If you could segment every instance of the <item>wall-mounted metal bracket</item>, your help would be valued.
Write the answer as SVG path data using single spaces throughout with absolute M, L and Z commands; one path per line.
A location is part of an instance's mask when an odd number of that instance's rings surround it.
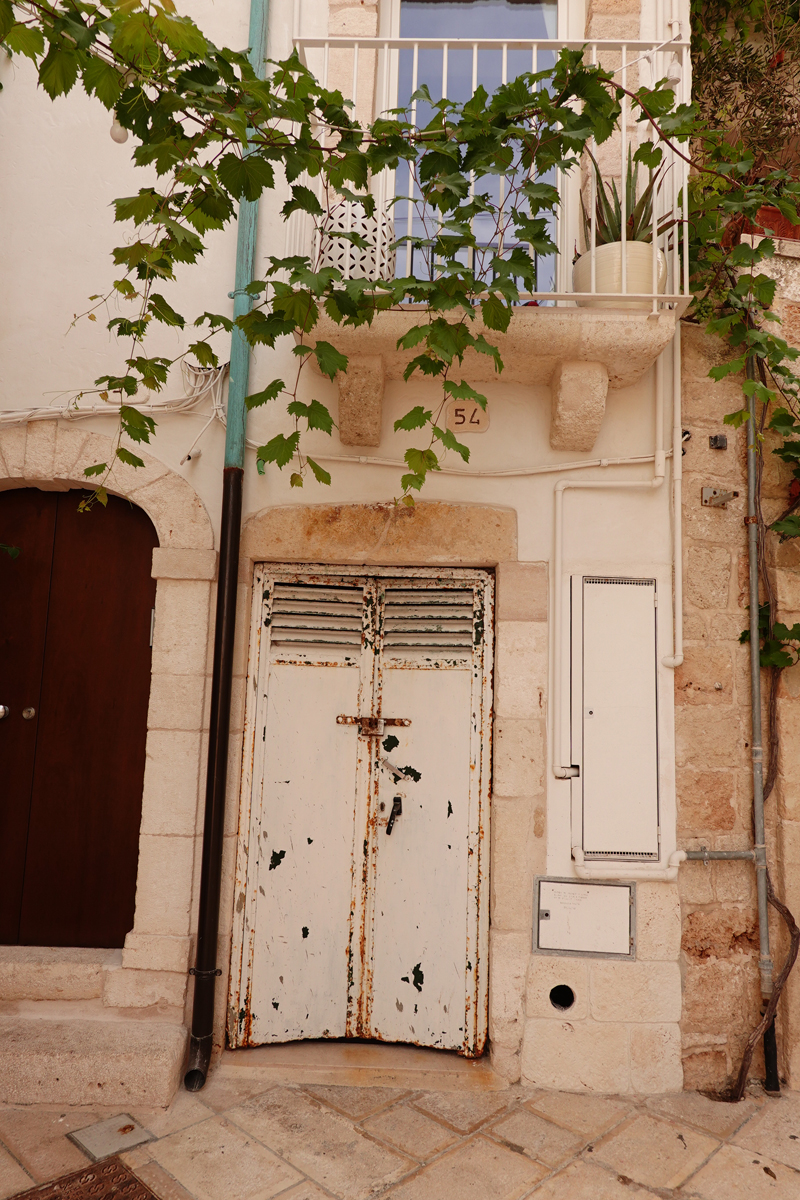
M 705 507 L 726 508 L 729 501 L 738 497 L 739 493 L 736 491 L 724 491 L 719 488 L 706 486 L 701 489 L 701 505 Z

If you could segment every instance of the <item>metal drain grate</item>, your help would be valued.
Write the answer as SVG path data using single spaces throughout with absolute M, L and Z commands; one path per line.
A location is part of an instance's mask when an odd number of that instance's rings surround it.
M 18 1194 L 10 1200 L 117 1200 L 157 1200 L 156 1195 L 116 1158 L 111 1158 L 51 1182 Z

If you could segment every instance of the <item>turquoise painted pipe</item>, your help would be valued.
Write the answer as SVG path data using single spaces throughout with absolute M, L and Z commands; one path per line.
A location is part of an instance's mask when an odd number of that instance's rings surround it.
M 244 401 L 249 389 L 250 348 L 241 330 L 235 327 L 232 333 L 230 360 L 225 453 L 224 467 L 243 468 L 245 459 L 245 443 L 247 412 Z M 242 199 L 239 206 L 236 263 L 234 289 L 231 295 L 234 301 L 234 320 L 250 311 L 252 299 L 244 290 L 254 278 L 259 202 Z M 266 54 L 269 0 L 251 0 L 249 35 L 249 60 L 259 78 L 265 78 L 265 60 Z

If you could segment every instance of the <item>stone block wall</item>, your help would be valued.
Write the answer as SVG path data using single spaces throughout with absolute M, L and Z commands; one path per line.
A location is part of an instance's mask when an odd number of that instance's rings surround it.
M 675 679 L 678 840 L 683 848 L 742 849 L 752 846 L 749 649 L 738 641 L 749 620 L 746 533 L 746 432 L 723 425 L 724 414 L 743 407 L 739 378 L 712 383 L 707 370 L 727 356 L 725 346 L 696 327 L 683 325 L 683 426 L 692 436 L 685 444 L 683 503 L 685 593 L 685 660 Z M 723 1088 L 738 1069 L 744 1043 L 759 1017 L 758 936 L 754 869 L 748 862 L 684 863 L 679 878 L 682 918 L 683 1017 L 681 1021 L 685 1087 L 700 1089 Z M 792 802 L 792 782 L 797 773 L 797 735 L 800 731 L 800 668 L 781 678 L 778 707 L 782 745 L 779 781 L 766 806 L 768 856 L 776 888 L 796 911 L 800 906 L 800 889 L 792 880 L 794 832 L 800 829 L 800 807 Z M 792 623 L 800 618 L 800 551 L 790 542 L 781 547 L 775 535 L 768 535 L 768 548 L 781 618 Z M 800 993 L 795 982 L 778 1012 L 783 1071 L 796 1081 L 800 1076 L 800 1054 L 791 1047 L 800 1032 Z M 769 437 L 764 446 L 764 516 L 769 523 L 787 506 L 789 471 L 774 457 Z M 701 487 L 712 486 L 739 494 L 723 509 L 701 507 Z M 781 964 L 785 941 L 779 922 L 771 921 L 774 960 Z M 725 432 L 728 438 L 728 450 L 710 450 L 709 435 Z M 768 672 L 763 672 L 765 743 Z M 759 1047 L 752 1073 L 761 1071 Z
M 527 978 L 525 1043 L 522 1060 L 522 1080 L 564 1090 L 650 1094 L 681 1090 L 680 1053 L 681 976 L 677 960 L 680 937 L 680 913 L 675 886 L 658 882 L 637 882 L 637 958 L 631 961 L 536 955 L 531 958 Z M 572 988 L 576 1000 L 567 1013 L 559 1012 L 550 1001 L 550 990 L 561 983 Z
M 493 1067 L 512 1082 L 520 1079 L 520 1056 L 526 1019 L 525 986 L 531 951 L 534 876 L 546 873 L 545 814 L 546 716 L 548 573 L 545 563 L 502 562 L 497 569 L 495 648 L 495 709 L 493 787 L 491 817 L 490 989 L 489 1022 Z

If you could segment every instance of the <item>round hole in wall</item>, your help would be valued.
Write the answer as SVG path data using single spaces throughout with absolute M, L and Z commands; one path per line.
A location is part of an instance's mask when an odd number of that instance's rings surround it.
M 561 1011 L 565 1011 L 572 1007 L 575 1001 L 575 995 L 573 990 L 567 985 L 557 985 L 550 990 L 549 997 L 552 1005 L 557 1009 Z

